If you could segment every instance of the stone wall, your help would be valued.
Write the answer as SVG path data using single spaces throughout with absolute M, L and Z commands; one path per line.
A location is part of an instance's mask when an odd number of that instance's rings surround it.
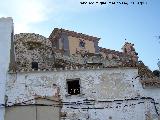
M 6 105 L 11 106 L 22 103 L 29 104 L 34 103 L 35 96 L 60 96 L 62 103 L 61 119 L 72 120 L 76 120 L 80 119 L 85 120 L 107 120 L 105 119 L 114 120 L 157 120 L 160 113 L 160 94 L 159 89 L 154 86 L 152 89 L 148 88 L 143 88 L 142 83 L 139 76 L 146 77 L 150 77 L 152 76 L 151 72 L 145 66 L 141 66 L 141 63 L 138 63 L 138 58 L 134 48 L 132 44 L 128 43 L 124 44 L 124 52 L 121 52 L 108 49 L 100 48 L 100 53 L 94 54 L 95 48 L 93 53 L 86 52 L 86 53 L 79 51 L 72 55 L 65 54 L 65 50 L 61 49 L 57 49 L 53 46 L 56 39 L 60 39 L 60 35 L 64 30 L 60 30 L 59 32 L 51 36 L 50 40 L 40 35 L 32 33 L 23 33 L 15 35 L 14 47 L 15 49 L 16 71 L 10 71 L 7 81 L 6 88 Z M 80 85 L 80 94 L 76 95 L 70 95 L 68 92 L 67 79 L 79 79 Z M 80 36 L 83 38 L 81 34 L 78 34 L 74 32 L 67 32 L 66 35 L 77 40 Z M 32 62 L 38 62 L 38 70 L 36 71 L 32 69 Z M 90 38 L 90 42 L 94 43 L 94 39 L 99 39 L 89 36 L 85 36 L 85 38 Z M 64 46 L 68 48 L 72 45 Z M 94 48 L 94 44 L 91 46 Z M 138 69 L 133 67 L 137 67 L 138 65 Z M 29 103 L 25 101 L 30 101 Z
M 16 64 L 17 71 L 18 70 L 22 70 L 31 71 L 32 69 L 32 62 L 38 62 L 38 68 L 41 69 L 51 69 L 53 64 L 53 62 L 49 60 L 50 55 L 51 57 L 52 51 L 52 46 L 50 41 L 46 38 L 38 34 L 30 33 L 20 33 L 15 35 L 15 40 L 14 44 L 15 48 Z
M 79 47 L 79 39 L 83 38 L 81 34 L 77 33 L 72 34 L 72 32 L 71 32 L 60 30 L 60 31 L 53 34 L 56 35 L 51 37 L 54 38 L 54 42 L 56 40 L 59 47 L 55 49 L 52 39 L 48 39 L 44 37 L 41 35 L 33 33 L 24 33 L 16 34 L 14 38 L 15 38 L 14 42 L 15 56 L 13 54 L 11 57 L 13 60 L 15 57 L 15 63 L 11 62 L 10 66 L 10 71 L 17 71 L 15 72 L 24 71 L 32 71 L 32 62 L 37 62 L 38 64 L 38 69 L 41 70 L 52 70 L 56 68 L 60 68 L 64 69 L 66 67 L 93 67 L 97 66 L 102 67 L 133 67 L 137 66 L 138 62 L 138 61 L 132 59 L 133 55 L 130 55 L 130 49 L 129 49 L 129 53 L 126 53 L 113 50 L 98 47 L 98 38 L 93 37 L 84 35 L 85 36 L 86 36 L 84 41 L 85 43 L 85 48 L 83 48 Z M 127 48 L 133 48 L 131 49 L 135 50 L 133 47 L 129 42 Z M 77 34 L 81 36 L 78 37 Z M 98 49 L 99 48 L 99 52 L 97 51 Z M 95 51 L 95 47 L 96 45 L 96 49 Z M 131 51 L 134 52 L 135 54 L 135 51 Z M 55 37 L 58 36 L 58 38 Z M 97 41 L 97 43 L 94 42 Z

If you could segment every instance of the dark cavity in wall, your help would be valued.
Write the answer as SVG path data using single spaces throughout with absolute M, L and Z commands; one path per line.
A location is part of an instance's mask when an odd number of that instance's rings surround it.
M 68 94 L 72 95 L 76 95 L 80 94 L 80 87 L 79 80 L 73 80 L 75 79 L 71 80 L 67 80 Z

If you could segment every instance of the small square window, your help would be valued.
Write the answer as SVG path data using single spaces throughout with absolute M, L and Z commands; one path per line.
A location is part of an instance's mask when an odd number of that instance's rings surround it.
M 38 70 L 38 62 L 32 62 L 32 69 L 37 70 Z
M 79 45 L 80 47 L 85 48 L 85 44 L 84 40 L 80 40 Z
M 80 86 L 79 79 L 75 79 L 71 80 L 67 80 L 68 94 L 72 95 L 76 95 L 80 94 Z

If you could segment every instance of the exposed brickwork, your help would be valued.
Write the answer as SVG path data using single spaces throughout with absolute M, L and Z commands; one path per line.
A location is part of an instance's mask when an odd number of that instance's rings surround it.
M 23 33 L 24 34 L 19 34 L 15 35 L 15 46 L 16 64 L 17 70 L 29 71 L 33 70 L 31 68 L 31 63 L 35 61 L 36 62 L 38 62 L 38 68 L 41 70 L 45 69 L 48 70 L 52 70 L 55 68 L 60 67 L 64 69 L 66 67 L 70 68 L 71 66 L 74 67 L 89 67 L 98 66 L 96 65 L 103 67 L 135 67 L 136 65 L 135 61 L 131 60 L 131 57 L 127 54 L 125 54 L 125 53 L 107 49 L 100 49 L 100 53 L 98 54 L 84 53 L 76 52 L 78 53 L 73 55 L 67 56 L 69 55 L 64 55 L 64 51 L 54 48 L 51 43 L 48 39 L 42 36 L 37 34 Z M 107 56 L 103 56 L 103 53 L 107 54 L 105 55 Z
M 96 54 L 82 51 L 77 51 L 76 54 L 68 55 L 65 54 L 65 50 L 55 48 L 53 43 L 61 37 L 61 33 L 65 33 L 68 35 L 66 36 L 71 36 L 75 37 L 82 38 L 85 40 L 99 40 L 99 38 L 79 33 L 72 31 L 61 29 L 55 28 L 48 39 L 38 34 L 30 33 L 23 33 L 15 35 L 15 43 L 14 41 L 16 64 L 15 63 L 11 69 L 11 70 L 16 71 L 32 71 L 31 64 L 33 62 L 38 62 L 38 70 L 52 71 L 55 69 L 61 69 L 92 68 L 98 68 L 96 67 L 105 68 L 110 68 L 117 67 L 115 68 L 124 67 L 137 67 L 139 71 L 139 75 L 144 78 L 153 78 L 155 77 L 153 73 L 141 62 L 138 62 L 138 57 L 133 44 L 126 42 L 123 47 L 123 51 L 122 52 L 108 49 L 99 47 L 99 52 L 97 53 Z

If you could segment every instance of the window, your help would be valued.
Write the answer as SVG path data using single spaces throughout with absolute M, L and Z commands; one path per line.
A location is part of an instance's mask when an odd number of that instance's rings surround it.
M 37 70 L 38 70 L 38 62 L 32 62 L 32 69 Z
M 124 53 L 127 53 L 127 49 L 125 47 L 124 49 Z
M 80 47 L 84 48 L 85 47 L 85 43 L 84 40 L 80 40 L 79 45 Z
M 69 80 L 71 79 L 67 80 L 68 94 L 73 95 L 81 94 L 80 93 L 80 88 L 79 79 L 77 79 Z

